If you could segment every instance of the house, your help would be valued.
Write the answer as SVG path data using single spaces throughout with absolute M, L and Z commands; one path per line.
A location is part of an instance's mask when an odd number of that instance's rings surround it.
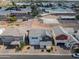
M 61 15 L 60 18 L 62 20 L 75 20 L 76 19 L 75 16 L 71 15 L 73 16 L 65 16 Z
M 21 10 L 10 10 L 10 15 L 15 15 L 17 19 L 26 19 L 32 17 L 27 13 L 30 12 L 31 12 L 31 8 L 29 7 L 25 8 L 18 8 Z
M 42 20 L 42 22 L 46 24 L 59 25 L 59 20 L 58 22 L 59 16 L 51 15 L 46 15 L 42 17 L 40 17 L 40 20 Z
M 61 26 L 56 26 L 58 27 L 53 27 L 53 30 L 55 39 L 56 45 L 65 45 L 65 43 L 68 39 L 69 37 L 67 33 L 63 30 Z
M 45 50 L 48 46 L 52 46 L 52 39 L 53 41 L 52 37 L 51 32 L 50 30 L 38 29 L 31 29 L 29 32 L 29 44 L 33 46 L 34 46 L 34 48 L 38 47 L 39 48 L 45 48 Z
M 29 7 L 25 8 L 17 8 L 20 10 L 16 10 L 16 8 L 13 8 L 9 10 L 6 9 L 8 8 L 4 8 L 0 9 L 0 20 L 6 19 L 11 15 L 17 16 L 15 17 L 18 19 L 27 19 L 31 17 L 32 16 L 28 15 L 28 12 L 31 12 L 31 8 Z
M 3 43 L 5 45 L 19 45 L 21 41 L 22 42 L 25 42 L 25 32 L 17 28 L 6 28 L 6 29 L 1 31 L 0 38 L 0 39 Z
M 78 44 L 79 42 L 74 36 L 70 34 L 66 31 L 62 28 L 64 27 L 58 26 L 60 27 L 55 27 L 53 28 L 55 41 L 56 45 L 60 45 L 61 46 L 62 45 L 67 47 L 70 48 L 76 44 Z
M 5 11 L 4 8 L 2 9 L 0 9 L 0 20 L 6 19 L 10 14 L 10 11 Z

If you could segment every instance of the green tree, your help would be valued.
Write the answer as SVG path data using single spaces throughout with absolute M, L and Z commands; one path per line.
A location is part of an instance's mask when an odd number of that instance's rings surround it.
M 12 1 L 12 5 L 15 7 L 17 7 L 15 3 L 15 2 Z
M 32 5 L 31 3 L 31 13 L 33 17 L 37 16 L 39 14 L 37 5 L 33 3 Z
M 78 16 L 77 14 L 76 19 L 79 20 L 79 15 Z

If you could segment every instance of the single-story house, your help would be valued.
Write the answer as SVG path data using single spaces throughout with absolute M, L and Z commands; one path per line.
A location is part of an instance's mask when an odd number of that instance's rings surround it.
M 74 14 L 74 16 L 72 15 L 73 16 L 68 16 L 64 15 L 66 16 L 61 15 L 60 18 L 62 20 L 75 20 L 76 18 Z
M 64 27 L 58 26 L 60 27 L 55 27 L 53 28 L 55 41 L 56 45 L 63 45 L 69 48 L 75 45 L 76 44 L 78 44 L 79 42 L 74 36 L 70 34 L 66 31 L 62 28 Z
M 42 22 L 46 24 L 59 25 L 59 20 L 58 22 L 59 16 L 51 15 L 47 15 L 42 17 L 39 19 L 43 21 Z
M 6 19 L 10 14 L 10 11 L 6 11 L 3 9 L 1 9 L 0 12 L 0 20 Z
M 4 29 L 5 30 L 1 29 L 0 33 L 1 31 L 0 35 L 0 39 L 3 43 L 5 45 L 19 45 L 21 41 L 22 42 L 25 42 L 25 32 L 24 32 L 17 28 L 8 28 Z
M 76 12 L 70 8 L 66 8 L 62 7 L 64 8 L 58 7 L 53 9 L 51 8 L 45 8 L 45 11 L 51 13 L 53 15 L 76 15 Z
M 58 26 L 56 27 L 53 28 L 53 29 L 55 41 L 56 45 L 64 45 L 65 43 L 68 39 L 69 38 L 67 33 L 61 28 L 63 27 Z
M 34 46 L 34 48 L 38 47 L 39 48 L 45 48 L 45 50 L 48 46 L 52 46 L 52 42 L 53 38 L 52 40 L 52 35 L 50 30 L 38 29 L 31 29 L 29 32 L 29 44 L 33 46 Z

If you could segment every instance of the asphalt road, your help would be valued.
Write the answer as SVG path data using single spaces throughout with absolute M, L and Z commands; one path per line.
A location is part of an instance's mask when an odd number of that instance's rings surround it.
M 43 56 L 45 55 L 42 56 L 34 55 L 35 56 L 31 55 L 24 56 L 20 55 L 22 56 L 0 56 L 0 59 L 79 59 L 79 58 L 74 58 L 70 56 L 55 56 L 49 55 L 51 56 L 47 55 Z

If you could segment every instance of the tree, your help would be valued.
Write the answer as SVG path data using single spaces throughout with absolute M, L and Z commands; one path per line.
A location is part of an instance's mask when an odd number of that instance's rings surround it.
M 31 13 L 33 17 L 37 16 L 39 14 L 37 4 L 36 6 L 33 2 L 33 4 L 31 4 Z
M 20 10 L 20 8 L 18 8 L 18 7 L 13 0 L 12 3 L 13 7 L 17 10 Z
M 79 15 L 78 16 L 77 14 L 76 19 L 79 20 Z
M 12 5 L 16 7 L 17 7 L 15 3 L 12 1 Z

